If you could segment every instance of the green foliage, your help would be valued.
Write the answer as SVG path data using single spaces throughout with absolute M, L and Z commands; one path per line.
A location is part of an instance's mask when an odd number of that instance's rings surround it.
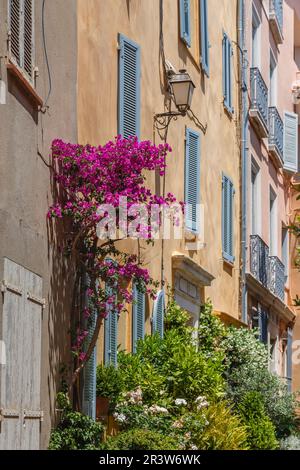
M 224 325 L 219 318 L 212 314 L 212 305 L 210 300 L 201 307 L 199 323 L 198 335 L 199 341 L 199 350 L 203 352 L 206 356 L 207 355 L 215 354 L 216 351 L 221 350 L 220 347 L 221 342 L 226 336 L 226 329 Z
M 112 406 L 116 403 L 122 391 L 124 386 L 123 381 L 123 376 L 120 370 L 111 365 L 107 366 L 103 365 L 97 365 L 96 388 L 97 396 L 109 398 Z
M 61 420 L 56 429 L 51 432 L 49 447 L 50 450 L 91 450 L 99 448 L 100 443 L 103 431 L 103 426 L 99 423 L 94 422 L 92 419 L 78 412 L 71 411 L 70 403 L 68 397 L 63 393 L 59 393 L 57 397 L 57 404 L 61 407 L 62 415 Z
M 205 410 L 203 415 L 207 423 L 202 432 L 196 433 L 191 428 L 192 438 L 193 441 L 199 449 L 208 450 L 245 450 L 248 448 L 247 441 L 247 428 L 226 401 L 219 401 L 219 402 L 211 405 Z
M 166 330 L 176 329 L 178 333 L 185 336 L 188 332 L 189 335 L 189 329 L 187 328 L 190 318 L 189 314 L 176 303 L 174 299 L 170 297 L 168 302 L 164 324 Z
M 172 437 L 166 436 L 161 433 L 155 431 L 144 429 L 131 429 L 130 431 L 121 432 L 118 436 L 109 438 L 102 448 L 105 450 L 174 450 L 178 449 L 178 444 Z
M 241 402 L 238 404 L 238 408 L 243 421 L 247 426 L 248 443 L 251 449 L 260 450 L 264 449 L 271 450 L 278 448 L 278 442 L 275 433 L 275 428 L 270 419 L 266 414 L 262 395 L 258 392 L 248 392 L 243 398 Z

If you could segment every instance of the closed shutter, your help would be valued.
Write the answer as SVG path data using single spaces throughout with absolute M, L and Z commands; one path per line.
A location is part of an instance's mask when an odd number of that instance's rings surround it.
M 83 370 L 84 379 L 83 396 L 83 412 L 94 420 L 96 417 L 96 346 L 92 353 Z M 97 318 L 97 312 L 95 308 L 93 308 L 90 316 L 87 321 L 86 327 L 88 332 L 86 339 L 86 349 L 87 349 L 92 339 L 94 332 L 96 324 Z M 85 278 L 85 284 L 84 288 L 85 292 L 90 285 L 90 280 L 88 275 L 86 273 Z M 88 298 L 86 295 L 85 300 L 85 306 L 88 307 Z
M 234 193 L 235 193 L 232 181 L 228 177 L 223 174 L 222 183 L 222 232 L 223 258 L 230 262 L 234 262 L 233 249 L 233 217 L 234 197 Z
M 186 227 L 193 231 L 198 231 L 199 227 L 199 216 L 200 182 L 200 135 L 196 132 L 187 128 L 186 135 L 185 169 L 185 192 L 186 214 Z
M 263 307 L 259 306 L 258 310 L 259 324 L 259 331 L 260 341 L 267 345 L 268 341 L 268 313 Z
M 23 70 L 30 81 L 33 81 L 34 59 L 34 0 L 9 0 L 9 17 L 10 39 L 10 58 Z
M 111 364 L 117 367 L 117 350 L 118 342 L 117 344 L 118 338 L 118 314 L 114 305 L 107 305 L 107 316 L 105 320 L 104 331 L 104 359 L 105 365 Z M 112 288 L 107 288 L 108 295 L 112 295 L 113 292 Z
M 165 306 L 165 302 L 164 291 L 162 290 L 160 291 L 159 291 L 155 300 L 153 310 L 152 325 L 152 329 L 153 333 L 159 332 L 158 333 L 162 339 L 163 338 L 164 332 L 164 322 Z
M 144 339 L 145 331 L 145 294 L 139 291 L 136 286 L 134 286 L 133 299 L 134 301 L 132 309 L 133 316 L 132 321 L 132 350 L 134 354 L 136 351 L 136 342 L 141 339 Z
M 132 136 L 140 137 L 140 48 L 137 44 L 120 34 L 119 35 L 119 93 L 118 116 L 118 133 L 122 135 L 125 138 Z
M 208 24 L 207 0 L 200 0 L 200 10 L 201 22 L 200 20 L 201 28 L 201 35 L 200 33 L 201 41 L 201 62 L 202 68 L 206 75 L 209 76 L 209 47 Z
M 292 352 L 293 334 L 293 330 L 290 328 L 288 328 L 287 335 L 287 363 L 286 367 L 287 383 L 288 390 L 291 392 L 292 390 Z
M 180 0 L 180 34 L 181 38 L 186 44 L 189 48 L 191 45 L 191 15 L 190 8 L 191 10 L 190 0 Z
M 233 53 L 232 46 L 231 42 L 225 32 L 223 35 L 222 53 L 223 59 L 223 89 L 224 105 L 228 111 L 228 112 L 233 113 L 232 100 L 232 57 Z
M 294 113 L 286 112 L 284 114 L 284 169 L 293 172 L 298 172 L 298 115 Z
M 4 263 L 4 280 L 2 285 L 3 297 L 2 324 L 2 338 L 6 347 L 6 364 L 0 367 L 0 419 L 1 423 L 0 442 L 0 449 L 11 450 L 15 449 L 36 450 L 40 448 L 40 422 L 44 414 L 40 408 L 41 370 L 41 344 L 42 310 L 45 301 L 42 297 L 42 278 L 32 272 L 25 269 L 21 266 L 5 258 Z

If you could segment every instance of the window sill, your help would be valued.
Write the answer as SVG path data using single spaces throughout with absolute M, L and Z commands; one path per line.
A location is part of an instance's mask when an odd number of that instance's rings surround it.
M 233 261 L 227 259 L 223 257 L 222 260 L 223 258 L 223 264 L 228 267 L 233 268 L 234 268 L 235 260 L 231 260 Z
M 16 65 L 11 62 L 8 62 L 7 67 L 8 72 L 14 77 L 31 102 L 36 109 L 42 107 L 43 103 L 43 102 L 39 95 L 38 95 L 33 87 L 25 77 Z

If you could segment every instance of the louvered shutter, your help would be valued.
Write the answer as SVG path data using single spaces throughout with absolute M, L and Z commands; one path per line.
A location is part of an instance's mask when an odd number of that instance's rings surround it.
M 287 363 L 286 367 L 287 383 L 288 390 L 291 392 L 292 390 L 292 352 L 293 334 L 293 330 L 290 328 L 288 328 L 287 335 Z
M 92 353 L 83 370 L 84 379 L 83 394 L 83 412 L 87 415 L 93 419 L 95 419 L 96 415 L 96 346 Z M 86 326 L 88 333 L 85 341 L 87 349 L 92 339 L 95 328 L 97 317 L 97 312 L 95 308 L 93 308 L 90 317 L 88 318 Z M 90 278 L 86 273 L 85 278 L 84 289 L 87 290 L 90 285 Z M 88 302 L 88 298 L 89 297 L 85 296 L 85 306 L 89 306 Z
M 154 333 L 158 332 L 161 338 L 163 337 L 164 333 L 164 321 L 165 305 L 165 301 L 164 292 L 162 289 L 157 295 L 156 299 L 155 300 L 153 310 L 152 325 L 152 329 L 153 333 Z
M 137 352 L 136 351 L 136 342 L 140 339 L 144 339 L 145 329 L 145 294 L 139 291 L 135 285 L 133 295 L 134 300 L 133 307 L 132 330 L 132 342 L 133 340 L 132 349 L 133 353 Z
M 264 343 L 265 344 L 267 344 L 268 340 L 268 312 L 264 310 L 261 306 L 259 306 L 258 311 L 259 332 L 260 341 Z
M 197 231 L 199 228 L 199 214 L 200 184 L 200 135 L 196 132 L 190 129 L 187 129 L 186 134 L 185 171 L 185 193 L 186 213 L 186 227 L 193 231 Z
M 201 41 L 201 62 L 202 68 L 206 75 L 209 76 L 209 47 L 208 24 L 207 0 L 200 0 L 200 8 L 201 22 L 200 20 L 201 28 L 201 35 L 200 33 Z
M 9 17 L 10 39 L 10 55 L 20 67 L 21 65 L 21 4 L 22 0 L 10 0 L 9 5 Z
M 190 0 L 180 0 L 180 35 L 182 40 L 190 47 L 191 45 L 191 21 L 190 4 Z
M 293 172 L 298 172 L 298 115 L 294 113 L 286 112 L 284 114 L 284 169 Z
M 222 182 L 222 240 L 223 258 L 230 262 L 234 262 L 233 249 L 233 217 L 234 195 L 234 189 L 232 181 L 225 175 L 223 175 Z
M 137 44 L 120 34 L 119 35 L 119 46 L 120 50 L 119 57 L 119 93 L 118 126 L 118 133 L 127 138 L 130 136 L 135 136 L 140 137 L 140 48 Z
M 105 365 L 113 364 L 115 367 L 117 364 L 117 349 L 118 343 L 117 345 L 118 333 L 118 313 L 114 307 L 115 306 L 111 304 L 107 306 L 107 316 L 105 320 L 104 331 L 104 359 Z M 107 295 L 111 296 L 113 294 L 113 290 L 111 287 L 107 288 Z
M 232 100 L 232 57 L 233 53 L 232 46 L 231 42 L 225 32 L 223 34 L 222 54 L 223 58 L 223 88 L 224 104 L 227 110 L 231 113 L 233 113 Z
M 17 65 L 23 69 L 30 81 L 33 81 L 34 59 L 34 0 L 9 0 L 9 16 L 10 38 L 10 55 Z

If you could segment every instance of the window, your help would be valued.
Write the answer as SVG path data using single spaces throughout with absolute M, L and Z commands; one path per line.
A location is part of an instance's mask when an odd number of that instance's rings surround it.
M 252 235 L 256 235 L 260 233 L 260 203 L 259 201 L 260 197 L 260 193 L 259 168 L 254 159 L 252 159 L 251 172 L 251 231 Z
M 105 365 L 111 364 L 115 366 L 117 365 L 117 349 L 118 343 L 117 345 L 118 335 L 118 314 L 116 309 L 115 309 L 113 304 L 107 304 L 107 317 L 105 318 L 104 333 L 104 361 Z M 107 288 L 107 295 L 113 295 L 113 289 L 111 288 Z
M 200 134 L 190 129 L 186 129 L 186 134 L 185 168 L 185 192 L 186 214 L 186 228 L 193 231 L 198 231 L 199 227 L 199 212 L 200 184 Z
M 132 309 L 133 316 L 132 319 L 132 350 L 134 354 L 136 351 L 136 344 L 139 339 L 144 339 L 145 331 L 145 294 L 139 291 L 137 287 L 134 284 L 133 291 L 133 299 L 134 301 Z
M 277 102 L 277 66 L 274 55 L 272 51 L 270 51 L 270 77 L 269 98 L 269 106 L 276 106 Z
M 165 302 L 164 291 L 162 290 L 160 291 L 159 291 L 155 300 L 153 308 L 152 325 L 152 332 L 154 333 L 158 332 L 161 338 L 163 337 L 164 331 L 164 320 L 165 306 Z
M 180 0 L 180 37 L 189 48 L 191 45 L 191 15 L 190 11 L 191 9 L 190 0 Z
M 258 14 L 254 6 L 252 8 L 252 67 L 255 67 L 260 68 L 260 60 L 261 48 L 260 33 L 261 35 L 260 20 Z
M 223 258 L 228 261 L 233 263 L 235 259 L 233 253 L 233 217 L 234 197 L 234 193 L 235 193 L 232 181 L 228 177 L 223 174 L 222 183 L 222 242 Z
M 282 229 L 282 237 L 281 243 L 282 255 L 281 259 L 284 265 L 285 269 L 284 268 L 285 278 L 285 284 L 286 284 L 288 280 L 289 270 L 289 232 L 287 227 L 283 226 Z
M 269 233 L 270 231 L 269 237 L 270 243 L 269 248 L 270 252 L 270 256 L 277 256 L 277 201 L 276 194 L 272 188 L 270 188 L 270 201 L 269 222 Z
M 23 71 L 30 82 L 33 82 L 34 78 L 34 0 L 9 0 L 9 51 L 10 59 Z
M 232 100 L 232 57 L 233 53 L 232 46 L 231 42 L 225 32 L 223 35 L 223 42 L 222 47 L 223 51 L 223 89 L 224 105 L 229 113 L 233 113 Z
M 208 24 L 208 17 L 207 4 L 207 0 L 200 0 L 200 19 L 201 31 L 200 35 L 201 39 L 201 65 L 204 72 L 209 77 L 209 47 Z
M 284 115 L 284 169 L 288 171 L 294 172 L 298 172 L 298 115 L 294 113 L 289 112 L 285 112 Z
M 122 135 L 125 138 L 132 136 L 140 137 L 140 48 L 137 44 L 120 34 L 119 37 L 119 88 L 118 111 L 118 133 Z

